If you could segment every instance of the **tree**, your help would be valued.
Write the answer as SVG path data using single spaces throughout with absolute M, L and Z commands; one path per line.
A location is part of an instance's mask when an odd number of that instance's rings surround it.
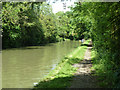
M 120 87 L 119 84 L 118 78 L 120 78 L 118 75 L 119 74 L 118 70 L 119 71 L 120 64 L 119 59 L 120 45 L 120 39 L 119 41 L 120 36 L 120 32 L 119 28 L 120 24 L 119 25 L 120 17 L 120 10 L 119 12 L 120 6 L 118 1 L 118 3 L 106 2 L 90 2 L 92 3 L 86 2 L 84 2 L 80 4 L 78 2 L 77 4 L 73 9 L 74 19 L 73 17 L 74 21 L 72 22 L 75 22 L 74 25 L 76 24 L 76 32 L 84 34 L 84 33 L 89 31 L 89 35 L 91 36 L 93 42 L 93 46 L 96 52 L 97 52 L 97 56 L 96 61 L 98 65 L 98 67 L 96 67 L 97 71 L 97 73 L 100 77 L 104 78 L 105 85 L 109 87 Z M 82 29 L 84 27 L 85 27 L 83 30 L 82 32 Z M 117 76 L 116 74 L 117 72 Z

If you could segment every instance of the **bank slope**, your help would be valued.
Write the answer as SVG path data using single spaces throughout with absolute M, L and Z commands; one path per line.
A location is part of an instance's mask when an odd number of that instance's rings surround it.
M 34 87 L 33 89 L 35 90 L 39 88 L 63 88 L 68 87 L 70 86 L 70 82 L 74 76 L 75 71 L 76 73 L 77 68 L 73 67 L 73 64 L 78 63 L 82 60 L 84 59 L 84 55 L 87 48 L 87 44 L 91 41 L 89 40 L 91 39 L 87 40 L 72 52 L 68 55 L 64 57 L 64 59 L 59 62 L 55 69 L 50 72 L 46 77 L 35 86 Z

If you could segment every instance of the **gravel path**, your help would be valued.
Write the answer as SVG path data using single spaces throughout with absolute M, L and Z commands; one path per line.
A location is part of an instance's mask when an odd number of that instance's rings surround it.
M 74 77 L 70 88 L 97 88 L 96 81 L 96 77 L 91 75 L 90 68 L 91 66 L 92 68 L 92 64 L 90 58 L 91 60 L 90 55 L 91 57 L 91 51 L 92 47 L 91 46 L 91 42 L 88 46 L 88 47 L 85 53 L 84 60 L 77 64 L 72 65 L 75 67 L 78 67 L 78 69 L 76 73 L 73 75 L 76 77 Z

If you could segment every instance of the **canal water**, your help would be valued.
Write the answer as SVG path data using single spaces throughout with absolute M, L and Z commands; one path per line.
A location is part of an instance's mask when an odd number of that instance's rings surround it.
M 31 88 L 33 87 L 33 83 L 37 82 L 47 75 L 52 69 L 54 69 L 58 62 L 60 62 L 61 59 L 64 58 L 65 55 L 67 55 L 80 45 L 81 44 L 77 41 L 63 41 L 65 42 L 51 43 L 44 46 L 31 46 L 22 48 L 18 48 L 3 50 L 2 53 L 2 88 Z

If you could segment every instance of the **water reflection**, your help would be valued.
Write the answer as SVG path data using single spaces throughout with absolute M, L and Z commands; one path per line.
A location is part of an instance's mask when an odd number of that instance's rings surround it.
M 33 83 L 36 82 L 37 82 L 41 79 L 46 75 L 48 74 L 51 69 L 54 69 L 57 64 L 62 58 L 73 50 L 77 47 L 79 46 L 79 42 L 75 41 L 66 41 L 64 42 L 53 43 L 43 46 L 34 46 L 21 48 L 17 48 L 5 50 L 2 51 L 2 85 L 3 88 L 29 88 L 33 87 Z

